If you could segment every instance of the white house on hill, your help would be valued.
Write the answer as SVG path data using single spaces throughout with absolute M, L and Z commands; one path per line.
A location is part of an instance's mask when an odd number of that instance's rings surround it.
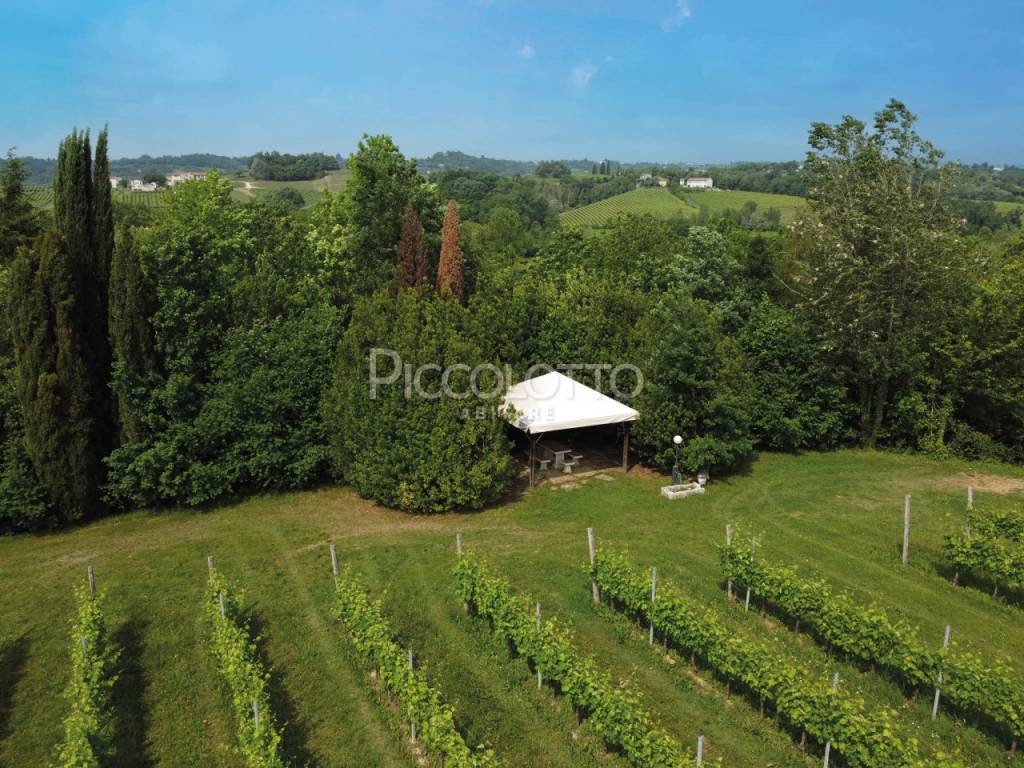
M 713 189 L 713 179 L 710 177 L 689 177 L 680 180 L 680 185 L 687 188 L 698 189 Z
M 201 180 L 206 178 L 206 173 L 202 171 L 176 171 L 166 175 L 166 183 L 168 187 L 172 187 L 179 183 L 186 181 Z

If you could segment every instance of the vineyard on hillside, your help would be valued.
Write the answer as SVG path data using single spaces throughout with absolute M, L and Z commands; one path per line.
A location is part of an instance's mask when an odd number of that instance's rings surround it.
M 639 215 L 647 214 L 663 219 L 695 215 L 698 211 L 663 188 L 650 189 L 644 188 L 616 195 L 592 204 L 562 212 L 559 217 L 563 227 L 599 227 L 609 223 L 619 216 L 630 214 Z
M 113 191 L 113 200 L 120 203 L 143 207 L 159 208 L 163 206 L 168 192 L 164 190 L 149 192 L 118 188 Z M 54 196 L 52 186 L 36 186 L 28 188 L 28 197 L 31 203 L 37 207 L 46 210 L 52 209 Z

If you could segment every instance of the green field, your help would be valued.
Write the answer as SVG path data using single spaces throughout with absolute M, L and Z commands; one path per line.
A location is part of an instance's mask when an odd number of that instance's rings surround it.
M 1019 203 L 1004 201 L 994 201 L 995 208 L 1000 213 L 1005 214 L 1024 209 L 1024 203 Z
M 346 169 L 328 172 L 323 178 L 314 180 L 286 181 L 264 181 L 236 178 L 232 178 L 234 186 L 233 198 L 244 201 L 261 198 L 283 188 L 291 188 L 301 192 L 308 206 L 314 204 L 320 199 L 324 190 L 335 192 L 342 190 L 345 186 L 349 173 Z
M 561 224 L 568 227 L 600 227 L 608 224 L 620 215 L 633 214 L 640 215 L 647 214 L 663 219 L 681 217 L 695 217 L 703 206 L 711 213 L 716 213 L 729 209 L 739 210 L 749 201 L 755 202 L 760 210 L 775 208 L 780 210 L 783 223 L 790 223 L 806 202 L 803 198 L 785 195 L 727 190 L 681 192 L 681 198 L 664 188 L 641 188 L 605 199 L 599 202 L 566 211 L 560 214 Z
M 230 707 L 204 642 L 206 631 L 201 602 L 209 553 L 225 576 L 243 585 L 260 631 L 278 720 L 286 724 L 284 748 L 296 766 L 415 766 L 398 715 L 381 704 L 332 615 L 328 542 L 383 600 L 386 615 L 451 703 L 468 743 L 490 743 L 510 768 L 626 765 L 617 754 L 606 755 L 587 723 L 578 726 L 570 707 L 549 689 L 538 691 L 525 661 L 512 658 L 482 620 L 464 615 L 451 575 L 456 531 L 514 584 L 574 627 L 578 644 L 642 697 L 666 729 L 689 747 L 704 734 L 708 756 L 734 768 L 821 765 L 820 751 L 803 755 L 791 738 L 741 697 L 726 698 L 723 686 L 705 669 L 696 674 L 652 649 L 636 625 L 593 606 L 585 573 L 586 527 L 594 526 L 600 544 L 622 547 L 639 567 L 657 565 L 659 575 L 715 607 L 739 636 L 763 638 L 826 678 L 834 670 L 873 707 L 886 703 L 897 709 L 896 727 L 912 732 L 928 749 L 959 747 L 976 767 L 1005 763 L 1005 746 L 994 735 L 945 715 L 931 722 L 929 692 L 911 700 L 883 676 L 830 658 L 811 639 L 726 602 L 715 551 L 727 522 L 743 525 L 772 559 L 799 563 L 863 599 L 875 599 L 906 616 L 939 646 L 947 622 L 960 643 L 970 643 L 985 655 L 1008 654 L 1019 672 L 1024 666 L 1024 610 L 971 587 L 954 587 L 940 570 L 942 529 L 963 516 L 966 483 L 974 482 L 978 503 L 1019 501 L 1024 471 L 996 468 L 969 479 L 970 465 L 871 452 L 846 451 L 829 454 L 764 455 L 743 472 L 713 481 L 706 496 L 668 503 L 657 495 L 663 479 L 643 470 L 584 480 L 575 491 L 544 486 L 479 514 L 415 517 L 383 509 L 341 488 L 258 497 L 207 510 L 127 514 L 61 533 L 0 539 L 0 764 L 12 768 L 37 768 L 48 762 L 61 735 L 73 586 L 92 564 L 108 601 L 108 624 L 123 650 L 121 678 L 115 690 L 119 766 L 239 766 Z M 914 494 L 910 567 L 899 566 L 903 494 Z
M 795 219 L 796 215 L 808 202 L 802 197 L 735 190 L 710 190 L 708 191 L 692 191 L 683 193 L 687 203 L 697 209 L 705 206 L 711 214 L 729 209 L 740 210 L 748 202 L 752 201 L 757 204 L 759 210 L 779 209 L 783 223 L 789 223 Z

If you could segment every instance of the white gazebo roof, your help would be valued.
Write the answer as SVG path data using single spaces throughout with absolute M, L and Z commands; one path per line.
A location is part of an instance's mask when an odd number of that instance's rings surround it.
M 541 376 L 521 382 L 509 388 L 502 407 L 513 406 L 518 414 L 513 424 L 528 434 L 536 434 L 560 430 L 629 422 L 635 420 L 639 415 L 637 411 L 555 370 Z

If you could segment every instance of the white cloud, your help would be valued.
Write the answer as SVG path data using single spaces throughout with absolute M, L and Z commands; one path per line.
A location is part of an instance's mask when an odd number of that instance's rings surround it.
M 597 72 L 596 68 L 589 60 L 575 65 L 570 69 L 569 80 L 570 84 L 575 88 L 581 90 L 587 89 L 591 81 Z
M 529 43 L 524 43 L 519 51 L 519 55 L 523 58 L 528 59 L 532 59 L 536 52 L 533 46 Z
M 676 0 L 676 6 L 673 14 L 666 18 L 661 23 L 662 29 L 667 32 L 674 28 L 679 26 L 691 18 L 692 12 L 689 4 L 689 0 Z

